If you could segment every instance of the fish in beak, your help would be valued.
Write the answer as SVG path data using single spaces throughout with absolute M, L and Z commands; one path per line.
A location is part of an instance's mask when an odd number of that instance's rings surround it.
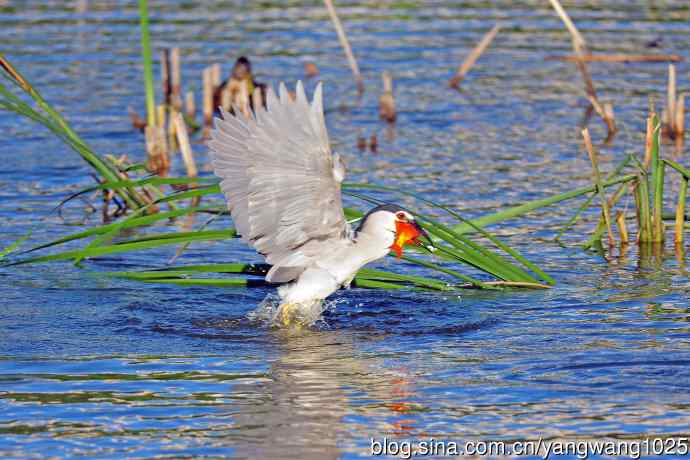
M 427 232 L 415 221 L 396 221 L 396 234 L 394 242 L 390 249 L 396 254 L 398 258 L 401 258 L 403 253 L 403 247 L 407 244 L 422 245 L 423 243 L 419 239 L 420 236 L 424 236 L 430 243 L 433 247 L 433 241 Z

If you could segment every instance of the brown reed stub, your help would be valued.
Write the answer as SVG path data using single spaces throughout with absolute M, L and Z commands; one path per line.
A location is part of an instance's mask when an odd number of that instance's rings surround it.
M 364 85 L 360 70 L 352 50 L 345 31 L 341 23 L 336 11 L 332 0 L 323 0 L 326 6 L 336 31 L 338 38 L 343 49 L 350 67 L 357 83 L 358 93 L 362 94 L 364 91 Z
M 194 94 L 192 91 L 188 91 L 185 95 L 185 112 L 188 117 L 192 120 L 194 120 L 196 116 L 196 107 Z
M 171 50 L 170 60 L 171 72 L 171 81 L 172 105 L 178 112 L 182 110 L 181 87 L 180 55 L 179 48 L 176 47 Z
M 393 85 L 392 76 L 387 72 L 382 73 L 383 89 L 383 93 L 380 97 L 379 102 L 379 114 L 380 118 L 390 123 L 396 122 L 396 113 L 395 102 L 393 94 Z
M 318 68 L 315 63 L 311 62 L 306 62 L 304 65 L 304 69 L 306 77 L 308 78 L 312 78 L 318 76 L 320 72 Z
M 658 63 L 661 62 L 680 62 L 684 60 L 680 55 L 670 54 L 657 55 L 641 54 L 585 54 L 581 55 L 575 54 L 570 55 L 556 55 L 546 56 L 544 60 L 551 61 L 578 62 L 578 61 L 585 62 L 623 63 L 638 62 Z
M 449 87 L 458 89 L 460 84 L 479 58 L 489 46 L 501 28 L 500 24 L 496 24 L 491 30 L 487 32 L 462 63 L 457 70 L 455 75 L 449 82 Z
M 204 128 L 204 138 L 208 134 L 208 130 L 212 124 L 213 112 L 213 90 L 212 69 L 208 67 L 203 70 L 203 113 L 205 130 Z
M 140 116 L 130 105 L 128 108 L 128 113 L 133 127 L 143 133 L 147 125 L 147 121 Z
M 0 54 L 0 65 L 6 73 L 20 85 L 24 91 L 28 92 L 32 92 L 34 90 L 31 86 L 24 78 L 4 56 L 1 52 Z
M 359 134 L 357 138 L 357 148 L 361 151 L 362 151 L 366 150 L 367 146 L 367 141 L 365 137 L 363 135 Z
M 181 114 L 177 113 L 173 115 L 172 123 L 175 127 L 175 131 L 182 158 L 187 172 L 187 176 L 192 177 L 198 177 L 198 172 L 186 127 L 184 120 Z M 193 199 L 193 205 L 196 206 L 198 204 L 200 197 L 198 196 Z M 192 188 L 195 184 L 191 183 Z
M 594 179 L 597 189 L 597 193 L 600 197 L 604 219 L 606 225 L 608 236 L 608 242 L 610 247 L 615 244 L 615 239 L 612 227 L 609 205 L 605 195 L 604 188 L 601 186 L 602 182 L 598 164 L 598 157 L 593 147 L 590 134 L 587 128 L 583 128 L 582 133 L 585 147 L 591 162 Z
M 147 157 L 146 165 L 147 170 L 160 176 L 166 176 L 169 170 L 170 165 L 169 160 L 165 129 L 159 126 L 147 126 L 145 132 L 146 139 Z
M 172 85 L 170 75 L 170 51 L 166 47 L 161 53 L 161 79 L 162 91 L 164 96 L 164 100 L 166 105 L 171 105 Z
M 378 142 L 376 133 L 375 132 L 371 134 L 369 142 L 369 147 L 371 152 L 376 152 L 378 148 Z
M 668 69 L 668 78 L 666 96 L 667 101 L 666 107 L 662 112 L 662 124 L 661 133 L 664 138 L 672 140 L 676 140 L 678 146 L 681 147 L 684 139 L 685 123 L 685 93 L 677 94 L 677 76 L 676 69 L 674 64 L 669 64 Z
M 618 228 L 620 240 L 620 244 L 629 244 L 629 234 L 627 228 L 625 217 L 624 213 L 621 211 L 617 211 L 616 218 L 616 223 Z

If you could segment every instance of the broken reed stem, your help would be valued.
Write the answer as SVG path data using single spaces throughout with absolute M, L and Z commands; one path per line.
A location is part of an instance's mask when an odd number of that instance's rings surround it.
M 681 93 L 678 97 L 676 105 L 675 124 L 675 133 L 677 139 L 681 139 L 684 137 L 685 119 L 685 93 Z
M 676 118 L 676 72 L 675 65 L 669 63 L 668 72 L 667 99 L 668 121 L 668 125 L 670 133 L 675 134 L 676 132 L 675 124 Z
M 482 54 L 491 43 L 501 28 L 500 24 L 496 24 L 491 30 L 487 32 L 462 63 L 457 70 L 455 75 L 449 82 L 449 87 L 458 89 L 459 85 L 464 79 L 466 75 L 471 69 Z
M 248 84 L 249 81 L 243 80 L 240 84 L 239 104 L 241 112 L 248 118 L 251 116 L 250 99 Z
M 390 123 L 395 122 L 396 118 L 395 100 L 393 94 L 393 85 L 392 78 L 389 72 L 385 71 L 382 75 L 383 87 L 384 91 L 379 100 L 379 112 L 380 118 Z
M 688 182 L 688 178 L 684 177 L 681 177 L 681 181 L 675 218 L 675 244 L 682 244 L 684 237 L 685 213 Z
M 203 72 L 203 103 L 204 129 L 204 138 L 207 135 L 212 123 L 213 111 L 213 93 L 214 95 L 212 79 L 212 69 L 207 67 Z
M 587 47 L 584 39 L 558 0 L 549 0 L 552 6 L 566 27 L 572 38 L 574 48 L 576 55 L 587 54 Z
M 177 112 L 173 119 L 173 123 L 175 126 L 175 130 L 182 157 L 186 168 L 188 177 L 198 177 L 198 172 L 194 157 L 183 116 Z M 197 206 L 200 200 L 201 196 L 197 195 L 192 200 L 191 206 L 193 207 Z M 190 187 L 195 187 L 197 183 L 190 183 Z
M 166 176 L 169 170 L 169 160 L 168 155 L 165 128 L 158 126 L 147 126 L 145 131 L 147 154 L 147 169 L 152 172 L 160 176 Z
M 323 0 L 328 10 L 329 14 L 337 33 L 341 45 L 344 51 L 350 67 L 357 83 L 358 92 L 361 94 L 364 90 L 364 83 L 358 65 L 343 27 L 339 19 L 332 0 Z
M 214 92 L 219 87 L 220 87 L 222 79 L 222 73 L 220 64 L 216 63 L 211 66 L 211 74 L 212 88 Z
M 158 126 L 164 128 L 165 128 L 166 124 L 166 106 L 161 104 L 156 107 L 156 122 L 154 126 Z
M 255 88 L 253 93 L 252 96 L 252 103 L 255 111 L 263 106 L 263 95 L 260 88 Z
M 648 178 L 646 172 L 639 173 L 635 195 L 638 219 L 638 242 L 645 243 L 652 241 L 652 229 Z
M 654 128 L 654 120 L 657 115 L 653 112 L 651 110 L 647 118 L 646 125 L 645 155 L 643 164 L 646 170 L 648 169 L 651 163 L 652 157 L 653 140 Z
M 194 94 L 192 91 L 188 91 L 185 95 L 185 112 L 188 117 L 193 120 L 196 114 L 196 108 Z
M 172 91 L 170 77 L 170 53 L 169 49 L 165 48 L 161 53 L 161 78 L 162 90 L 164 97 L 164 102 L 166 105 L 170 105 L 171 99 L 171 95 Z
M 625 54 L 600 54 L 596 55 L 588 54 L 579 55 L 576 54 L 572 55 L 554 55 L 545 57 L 545 60 L 550 61 L 578 62 L 576 61 L 593 62 L 621 63 L 636 62 L 680 62 L 684 59 L 677 55 L 647 55 Z
M 141 37 L 142 55 L 144 70 L 145 96 L 146 97 L 147 117 L 148 126 L 155 126 L 155 104 L 154 87 L 153 68 L 150 43 L 149 25 L 147 0 L 139 0 L 140 28 Z
M 232 104 L 232 94 L 230 89 L 230 85 L 226 85 L 221 92 L 221 97 L 220 104 L 224 111 L 230 111 Z
M 182 110 L 181 87 L 181 80 L 180 59 L 179 48 L 176 47 L 172 49 L 170 57 L 171 73 L 171 81 L 172 105 L 178 112 Z
M 622 211 L 618 211 L 616 215 L 616 222 L 619 232 L 620 240 L 621 244 L 628 244 L 629 240 L 629 236 L 625 220 L 625 216 Z
M 604 218 L 608 234 L 608 238 L 609 246 L 613 246 L 615 244 L 615 240 L 612 228 L 609 207 L 607 202 L 601 177 L 598 165 L 598 159 L 593 147 L 588 129 L 586 128 L 582 130 L 585 147 L 589 156 L 592 166 L 597 192 L 600 196 Z

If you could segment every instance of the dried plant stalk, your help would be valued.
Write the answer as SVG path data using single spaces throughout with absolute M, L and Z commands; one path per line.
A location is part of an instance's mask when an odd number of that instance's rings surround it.
M 203 72 L 203 108 L 204 124 L 207 132 L 212 123 L 213 111 L 213 96 L 214 92 L 213 87 L 212 72 L 211 68 L 206 68 Z
M 480 41 L 470 53 L 459 67 L 454 77 L 449 81 L 449 86 L 453 88 L 458 88 L 463 79 L 486 49 L 491 43 L 501 28 L 500 24 L 496 24 L 491 30 L 486 33 Z
M 393 94 L 393 84 L 391 74 L 385 71 L 382 76 L 384 91 L 379 100 L 379 114 L 381 119 L 391 123 L 395 122 L 396 118 L 395 100 Z
M 589 156 L 592 166 L 593 173 L 597 190 L 601 200 L 605 224 L 607 229 L 609 246 L 613 246 L 615 244 L 615 240 L 611 223 L 611 218 L 608 203 L 605 194 L 603 184 L 598 165 L 598 158 L 596 153 L 594 150 L 589 132 L 587 128 L 582 130 L 585 147 Z
M 332 0 L 323 0 L 326 6 L 337 33 L 341 45 L 344 51 L 350 67 L 357 83 L 358 92 L 361 94 L 364 90 L 363 78 L 362 77 L 358 65 L 343 27 L 339 19 Z
M 186 168 L 187 174 L 190 177 L 198 177 L 198 172 L 185 124 L 184 120 L 181 114 L 177 113 L 173 117 L 173 123 L 176 129 L 175 130 L 182 157 Z
M 221 67 L 220 64 L 216 63 L 211 66 L 211 79 L 212 85 L 214 92 L 221 85 L 222 77 Z
M 676 118 L 676 72 L 675 65 L 669 63 L 668 74 L 667 99 L 668 124 L 669 132 L 674 136 L 676 132 L 675 124 Z
M 675 133 L 677 139 L 681 139 L 684 137 L 685 119 L 685 93 L 681 93 L 678 97 L 676 106 L 675 123 Z
M 262 92 L 260 88 L 255 88 L 255 89 L 252 95 L 252 103 L 255 110 L 263 106 L 263 96 Z
M 681 182 L 678 199 L 675 218 L 675 244 L 682 244 L 684 239 L 685 214 L 687 190 L 688 186 L 688 180 L 686 177 L 682 177 Z
M 616 215 L 616 223 L 619 231 L 620 239 L 621 244 L 628 244 L 629 240 L 629 234 L 628 232 L 624 214 L 622 211 L 618 211 Z
M 170 54 L 169 49 L 165 48 L 161 53 L 161 81 L 165 104 L 169 105 L 171 101 L 171 96 L 172 90 L 170 76 Z
M 185 95 L 185 113 L 190 119 L 194 119 L 196 114 L 196 108 L 194 94 L 192 91 L 188 91 Z
M 662 55 L 626 54 L 599 54 L 595 55 L 589 54 L 573 55 L 557 55 L 547 56 L 544 60 L 551 61 L 558 61 L 575 62 L 579 61 L 588 62 L 628 63 L 629 62 L 680 62 L 684 59 L 678 55 L 670 55 L 666 54 Z
M 571 19 L 558 0 L 549 0 L 552 6 L 562 20 L 571 36 L 573 41 L 573 46 L 577 55 L 584 54 L 588 54 L 586 43 L 584 39 Z
M 180 59 L 179 48 L 176 47 L 171 50 L 171 82 L 172 104 L 173 106 L 178 112 L 182 110 L 181 87 L 181 82 Z

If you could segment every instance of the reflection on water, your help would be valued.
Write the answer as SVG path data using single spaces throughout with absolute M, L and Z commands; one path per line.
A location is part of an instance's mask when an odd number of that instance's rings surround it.
M 469 291 L 460 295 L 342 290 L 315 329 L 288 333 L 247 318 L 271 290 L 160 286 L 103 278 L 93 271 L 158 267 L 168 261 L 189 264 L 259 259 L 239 241 L 171 248 L 87 262 L 87 271 L 63 263 L 0 270 L 0 454 L 4 458 L 80 457 L 87 458 L 213 457 L 322 459 L 367 457 L 371 437 L 467 440 L 580 437 L 621 439 L 685 433 L 690 423 L 690 321 L 688 271 L 683 251 L 651 246 L 614 251 L 608 259 L 576 247 L 594 226 L 595 209 L 557 246 L 551 239 L 576 208 L 569 202 L 496 227 L 496 232 L 559 280 L 554 290 L 501 293 Z M 199 93 L 201 69 L 212 62 L 231 63 L 238 54 L 250 54 L 262 82 L 304 79 L 303 62 L 316 62 L 324 79 L 327 120 L 334 148 L 346 158 L 350 180 L 405 187 L 473 215 L 590 183 L 589 162 L 582 149 L 577 126 L 585 107 L 578 70 L 570 63 L 543 60 L 547 55 L 570 53 L 569 37 L 546 2 L 337 2 L 368 88 L 360 100 L 325 11 L 310 2 L 161 1 L 151 2 L 154 47 L 179 46 L 182 51 L 184 89 Z M 143 139 L 128 124 L 127 105 L 143 113 L 136 1 L 0 1 L 0 38 L 5 52 L 98 151 L 141 160 Z M 0 240 L 11 241 L 33 229 L 32 241 L 43 242 L 74 231 L 73 222 L 97 223 L 100 216 L 75 200 L 61 218 L 51 211 L 58 201 L 93 182 L 83 162 L 43 130 L 0 111 L 0 131 L 7 137 L 0 176 Z M 689 81 L 690 11 L 684 1 L 653 1 L 564 2 L 595 52 L 677 53 L 686 59 L 677 66 L 681 90 Z M 641 152 L 649 95 L 663 101 L 667 74 L 665 64 L 591 64 L 600 99 L 614 103 L 619 133 L 610 145 L 604 145 L 605 128 L 595 116 L 589 125 L 606 170 L 630 152 Z M 497 20 L 506 25 L 457 92 L 447 91 L 446 83 L 465 54 Z M 398 119 L 394 128 L 378 120 L 380 73 L 385 69 L 394 76 Z M 202 172 L 210 174 L 205 147 L 193 145 Z M 383 268 L 412 273 L 414 268 L 392 259 L 381 262 Z M 153 231 L 174 231 L 189 223 L 163 223 Z M 210 228 L 230 225 L 224 216 L 209 224 Z M 406 198 L 400 205 L 418 207 Z

